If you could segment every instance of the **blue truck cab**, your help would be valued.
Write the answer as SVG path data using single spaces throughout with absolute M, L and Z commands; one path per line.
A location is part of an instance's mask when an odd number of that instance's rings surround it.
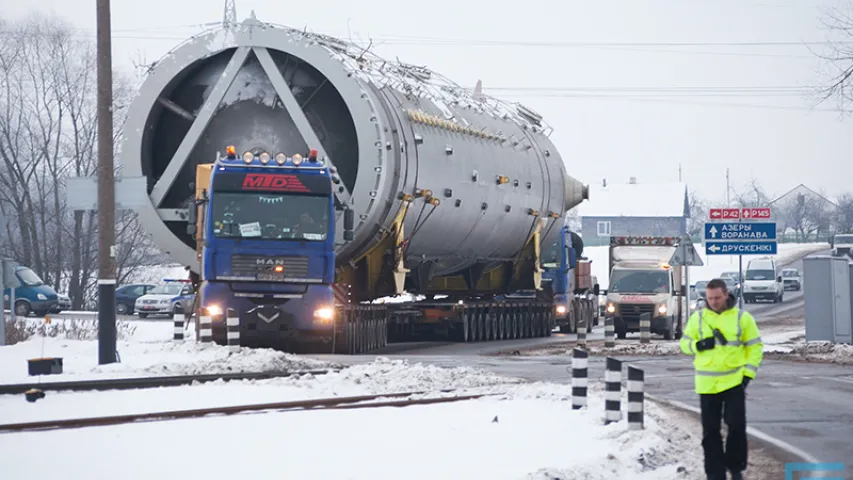
M 226 318 L 230 310 L 239 317 L 241 346 L 280 348 L 300 343 L 327 342 L 332 340 L 335 317 L 334 297 L 336 212 L 333 184 L 341 182 L 335 169 L 325 165 L 314 149 L 307 155 L 278 153 L 274 156 L 259 149 L 247 151 L 238 158 L 234 147 L 228 146 L 225 157 L 218 157 L 213 164 L 202 164 L 197 167 L 195 208 L 190 208 L 188 233 L 196 236 L 201 268 L 198 288 L 200 315 L 211 317 L 214 342 L 223 344 L 227 342 Z M 353 210 L 344 208 L 344 240 L 352 240 Z
M 15 312 L 17 316 L 27 316 L 32 313 L 38 316 L 43 316 L 57 308 L 59 302 L 57 292 L 43 281 L 33 270 L 26 266 L 18 265 L 13 269 L 19 286 L 15 290 Z M 10 308 L 11 289 L 7 287 L 3 290 L 4 308 Z
M 560 229 L 556 239 L 544 251 L 542 261 L 542 282 L 553 294 L 555 322 L 562 333 L 574 333 L 577 328 L 577 320 L 575 316 L 584 314 L 572 310 L 578 308 L 575 299 L 576 294 L 592 293 L 598 296 L 598 285 L 592 279 L 589 262 L 578 262 L 583 250 L 583 243 L 581 238 L 568 227 L 564 225 Z M 597 310 L 592 315 L 597 318 Z

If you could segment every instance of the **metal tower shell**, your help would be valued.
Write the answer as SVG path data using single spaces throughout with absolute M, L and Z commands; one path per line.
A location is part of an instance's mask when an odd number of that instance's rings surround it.
M 339 40 L 271 26 L 250 20 L 241 26 L 194 37 L 163 58 L 150 73 L 130 108 L 120 159 L 127 176 L 147 176 L 152 204 L 139 212 L 141 222 L 162 249 L 170 253 L 175 260 L 199 271 L 193 246 L 183 233 L 185 214 L 178 203 L 192 195 L 187 179 L 191 181 L 195 166 L 163 167 L 162 154 L 208 162 L 229 143 L 241 150 L 250 148 L 237 142 L 268 142 L 269 150 L 301 151 L 315 147 L 338 167 L 342 183 L 338 198 L 356 210 L 355 240 L 338 248 L 339 263 L 366 252 L 391 224 L 402 205 L 401 192 L 412 194 L 419 189 L 429 189 L 441 203 L 406 246 L 407 267 L 425 260 L 437 260 L 434 274 L 454 273 L 478 261 L 492 262 L 509 259 L 521 248 L 534 220 L 528 209 L 561 214 L 587 197 L 587 188 L 567 175 L 556 149 L 527 110 L 512 111 L 488 98 L 476 99 L 431 72 L 377 59 Z M 341 100 L 331 116 L 315 103 L 303 112 L 291 90 L 299 90 L 281 76 L 283 54 L 299 59 L 302 77 L 323 76 L 316 92 L 328 81 Z M 221 99 L 230 89 L 235 76 L 260 67 L 269 77 L 273 95 L 284 105 L 290 124 L 272 116 L 281 114 L 248 98 L 221 108 Z M 196 119 L 185 138 L 172 137 L 176 115 L 167 118 L 163 105 L 176 112 L 172 95 L 195 99 L 203 89 L 203 104 L 191 101 Z M 405 218 L 406 234 L 412 234 L 424 200 L 415 200 Z M 167 184 L 175 172 L 186 182 Z M 326 108 L 335 102 L 333 93 L 327 93 Z M 351 122 L 354 138 L 346 136 L 347 122 Z M 254 53 L 258 64 L 243 64 Z M 508 178 L 510 183 L 498 184 L 500 175 Z M 215 79 L 212 85 L 203 84 L 206 78 Z M 339 243 L 342 223 L 338 217 Z M 427 205 L 421 220 L 432 207 Z

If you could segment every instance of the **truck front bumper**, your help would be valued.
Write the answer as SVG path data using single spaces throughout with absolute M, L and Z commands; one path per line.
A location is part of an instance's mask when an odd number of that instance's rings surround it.
M 745 301 L 770 300 L 775 300 L 778 296 L 775 290 L 769 290 L 767 291 L 758 291 L 744 292 L 743 295 Z
M 607 316 L 613 319 L 614 328 L 616 331 L 635 332 L 640 332 L 639 318 L 635 317 Z M 670 316 L 658 316 L 652 318 L 650 324 L 650 333 L 662 333 L 670 328 Z

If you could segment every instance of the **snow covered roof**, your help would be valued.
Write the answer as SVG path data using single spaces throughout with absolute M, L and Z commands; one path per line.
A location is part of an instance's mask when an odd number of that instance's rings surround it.
M 589 190 L 589 200 L 578 206 L 578 214 L 582 217 L 684 217 L 687 209 L 686 203 L 687 185 L 683 183 L 675 183 L 628 183 L 624 184 L 590 185 Z

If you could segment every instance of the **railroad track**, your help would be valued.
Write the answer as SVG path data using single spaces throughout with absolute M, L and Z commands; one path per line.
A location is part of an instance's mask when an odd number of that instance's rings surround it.
M 139 389 L 189 385 L 195 383 L 205 383 L 220 380 L 230 381 L 235 380 L 257 380 L 289 377 L 308 374 L 315 375 L 320 375 L 340 371 L 336 369 L 322 369 L 318 370 L 277 371 L 234 373 L 226 373 L 191 375 L 140 377 L 92 380 L 11 384 L 0 385 L 0 395 L 7 394 L 21 394 L 33 389 L 44 391 L 94 391 Z
M 414 392 L 389 393 L 370 395 L 268 403 L 183 410 L 178 410 L 109 416 L 4 424 L 0 424 L 0 434 L 34 431 L 61 430 L 128 424 L 143 422 L 164 421 L 204 417 L 208 415 L 232 415 L 250 412 L 270 411 L 283 412 L 308 411 L 322 409 L 356 409 L 390 407 L 401 407 L 454 402 L 477 399 L 488 396 L 498 395 L 501 393 L 490 393 L 424 398 L 407 398 L 432 392 Z M 384 398 L 403 398 L 399 400 L 376 401 Z M 450 393 L 455 390 L 441 390 L 440 393 Z

